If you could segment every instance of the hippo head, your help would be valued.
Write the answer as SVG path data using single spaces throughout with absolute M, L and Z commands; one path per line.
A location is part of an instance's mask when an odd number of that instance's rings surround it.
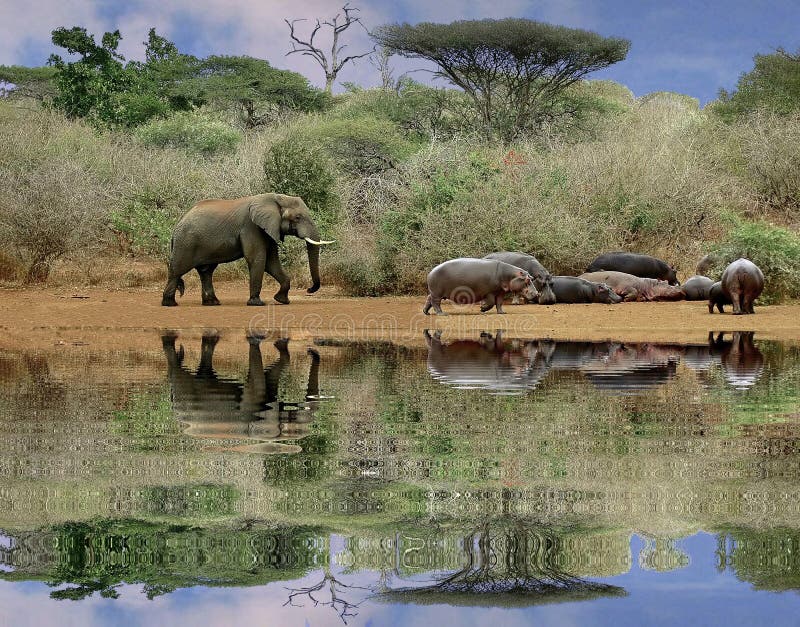
M 651 300 L 660 301 L 671 301 L 686 300 L 686 294 L 684 290 L 677 285 L 672 285 L 665 281 L 660 281 L 652 287 L 653 296 Z
M 539 292 L 538 303 L 544 305 L 551 305 L 556 303 L 556 297 L 553 288 L 553 280 L 552 275 L 548 274 L 541 280 L 541 285 L 537 284 L 536 286 Z
M 509 282 L 509 291 L 519 293 L 528 301 L 537 301 L 539 294 L 534 283 L 533 277 L 527 272 L 521 269 Z
M 675 268 L 670 265 L 667 274 L 667 282 L 671 285 L 679 287 L 680 283 L 677 278 L 677 273 Z
M 607 283 L 600 283 L 596 285 L 595 292 L 595 298 L 594 302 L 609 304 L 616 304 L 622 301 L 622 297 L 615 292 Z

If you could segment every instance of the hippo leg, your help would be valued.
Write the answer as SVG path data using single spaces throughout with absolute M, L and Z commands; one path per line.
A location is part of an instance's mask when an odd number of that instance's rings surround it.
M 504 294 L 505 293 L 502 292 L 495 294 L 496 309 L 498 314 L 506 314 L 502 307 L 504 300 Z
M 427 297 L 423 310 L 424 315 L 429 315 L 429 311 L 432 306 L 432 298 L 430 294 Z
M 441 306 L 441 302 L 442 298 L 431 295 L 430 294 L 429 298 L 436 314 L 441 316 L 442 315 L 448 315 L 442 311 Z M 430 308 L 426 302 L 426 307 Z
M 733 315 L 741 315 L 744 313 L 742 305 L 743 298 L 743 294 L 739 288 L 735 290 L 730 290 L 731 299 L 733 308 Z
M 748 298 L 747 300 L 746 307 L 746 313 L 751 314 L 755 314 L 753 303 L 753 299 Z
M 488 294 L 484 299 L 481 305 L 480 311 L 483 313 L 487 312 L 495 306 L 495 294 Z M 502 296 L 501 299 L 497 301 L 498 311 L 502 301 Z

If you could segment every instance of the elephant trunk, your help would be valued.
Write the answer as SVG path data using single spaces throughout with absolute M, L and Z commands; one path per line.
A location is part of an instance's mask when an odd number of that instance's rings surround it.
M 308 288 L 307 293 L 315 293 L 320 287 L 319 261 L 320 247 L 321 246 L 306 242 L 309 266 L 312 282 L 312 286 Z

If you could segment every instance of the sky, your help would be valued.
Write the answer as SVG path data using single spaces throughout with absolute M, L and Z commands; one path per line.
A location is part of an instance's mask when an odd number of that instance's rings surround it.
M 357 25 L 342 33 L 340 43 L 347 43 L 346 54 L 359 54 L 373 47 L 366 30 L 388 23 L 449 22 L 462 19 L 519 17 L 593 31 L 602 35 L 629 38 L 632 49 L 625 60 L 588 77 L 616 80 L 630 88 L 637 97 L 656 91 L 674 91 L 698 98 L 703 105 L 717 97 L 720 88 L 732 90 L 741 74 L 753 68 L 753 55 L 770 53 L 780 46 L 793 53 L 800 48 L 800 0 L 359 0 L 351 0 L 350 7 L 357 7 L 364 29 Z M 316 19 L 330 19 L 340 11 L 344 0 L 0 0 L 0 65 L 43 66 L 51 53 L 65 53 L 51 44 L 51 30 L 61 26 L 83 26 L 99 40 L 104 32 L 119 29 L 123 38 L 119 50 L 127 60 L 142 60 L 148 30 L 154 26 L 159 34 L 176 43 L 180 51 L 201 57 L 213 54 L 247 55 L 268 60 L 275 67 L 299 71 L 315 85 L 324 86 L 323 70 L 310 59 L 297 54 L 286 56 L 291 47 L 286 19 L 306 19 L 296 25 L 299 36 L 307 36 Z M 366 58 L 346 66 L 339 75 L 335 91 L 342 91 L 341 82 L 350 81 L 365 87 L 379 84 L 379 72 Z M 405 71 L 428 68 L 421 61 L 392 58 L 396 76 Z M 330 48 L 330 38 L 321 30 L 316 40 L 324 48 Z M 429 83 L 430 73 L 415 71 L 411 77 Z

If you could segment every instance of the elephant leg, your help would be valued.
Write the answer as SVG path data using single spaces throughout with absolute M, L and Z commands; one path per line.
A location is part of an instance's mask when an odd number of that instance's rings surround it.
M 197 369 L 197 376 L 204 378 L 214 378 L 215 374 L 213 368 L 213 357 L 215 348 L 219 340 L 219 335 L 202 335 L 201 352 L 200 362 Z
M 221 305 L 215 294 L 212 281 L 213 273 L 217 266 L 217 264 L 208 264 L 206 265 L 198 266 L 196 269 L 201 279 L 202 291 L 202 304 L 208 306 Z
M 182 277 L 185 273 L 191 270 L 191 267 L 182 268 L 176 268 L 174 264 L 170 262 L 168 280 L 162 296 L 162 306 L 177 306 L 178 304 L 175 299 L 175 294 L 178 290 L 182 296 L 184 292 L 184 283 Z
M 249 277 L 250 297 L 246 304 L 250 306 L 264 306 L 265 304 L 260 297 L 261 290 L 266 261 L 266 245 L 263 236 L 257 233 L 247 233 L 242 235 L 242 244 L 243 252 L 249 268 Z
M 290 281 L 280 262 L 277 246 L 268 246 L 266 262 L 266 272 L 272 276 L 279 283 L 280 287 L 279 291 L 274 295 L 274 299 L 281 304 L 289 304 L 288 292 L 290 287 Z

